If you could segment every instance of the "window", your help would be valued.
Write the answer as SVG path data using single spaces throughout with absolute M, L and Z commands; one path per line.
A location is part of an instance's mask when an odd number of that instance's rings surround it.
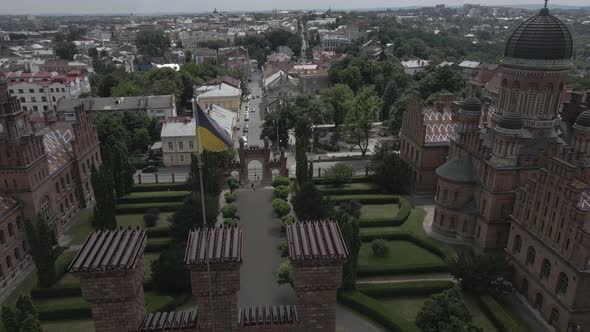
M 14 94 L 14 90 L 13 89 L 9 89 L 9 93 L 12 94 Z
M 173 150 L 173 143 L 171 142 L 168 143 L 168 148 L 169 150 Z
M 481 213 L 484 214 L 485 212 L 486 207 L 486 203 L 487 203 L 485 199 L 483 201 L 482 199 L 482 204 Z
M 456 227 L 456 222 L 455 217 L 451 217 L 451 219 L 450 226 L 453 231 Z
M 0 230 L 0 244 L 5 244 L 6 240 L 5 241 L 5 236 L 4 231 Z
M 183 142 L 178 142 L 178 146 L 180 151 L 184 150 L 183 149 Z
M 562 272 L 559 275 L 557 282 L 556 289 L 556 294 L 566 294 L 568 286 L 569 280 L 566 274 Z
M 443 226 L 444 226 L 445 221 L 445 217 L 446 216 L 442 215 L 440 217 L 440 225 Z
M 61 88 L 61 92 L 65 92 L 65 88 Z
M 68 172 L 66 175 L 66 182 L 69 186 L 70 184 L 70 175 Z
M 533 265 L 535 262 L 536 251 L 533 246 L 529 246 L 527 251 L 526 262 L 528 264 Z
M 12 237 L 14 234 L 13 224 L 12 223 L 8 223 L 7 230 L 8 228 L 9 237 Z
M 26 111 L 24 112 L 28 111 L 27 106 L 22 106 L 23 111 Z
M 184 155 L 180 155 L 180 162 L 184 162 L 185 158 L 185 156 Z
M 513 252 L 516 253 L 520 253 L 522 245 L 522 240 L 520 236 L 518 235 L 516 235 L 514 239 L 513 248 Z
M 65 188 L 65 182 L 63 176 L 60 180 L 61 187 L 64 188 Z
M 44 92 L 44 89 L 43 88 L 39 88 L 39 92 L 42 93 Z
M 26 103 L 26 101 L 25 97 L 20 97 L 20 101 L 24 103 L 25 101 Z
M 189 141 L 189 150 L 193 150 L 194 148 L 194 143 L 191 141 Z
M 54 92 L 54 89 L 52 88 L 50 88 L 50 92 Z
M 19 230 L 21 230 L 22 226 L 22 220 L 20 219 L 23 219 L 19 216 L 18 218 L 17 216 L 17 220 L 16 222 L 18 231 Z
M 37 102 L 36 97 L 32 96 L 34 97 L 31 97 L 31 102 L 36 102 L 36 100 Z
M 34 93 L 35 92 L 34 89 L 29 89 L 29 93 Z
M 542 310 L 543 304 L 543 297 L 541 293 L 537 293 L 535 297 L 534 306 L 534 308 L 540 311 Z
M 38 112 L 38 107 L 36 104 L 34 107 L 33 105 L 33 110 L 36 112 Z
M 542 278 L 548 278 L 551 272 L 551 264 L 548 259 L 544 259 L 542 263 L 541 271 L 540 276 Z
M 20 94 L 24 93 L 24 90 L 22 89 L 18 89 L 18 93 Z
M 13 250 L 14 254 L 15 260 L 18 260 L 16 261 L 20 260 L 20 253 L 18 248 L 14 248 L 14 252 Z
M 552 308 L 549 320 L 549 324 L 555 327 L 558 327 L 559 325 L 559 314 L 556 308 Z
M 26 254 L 27 250 L 27 246 L 26 241 L 24 241 L 23 240 L 22 245 L 23 250 Z
M 10 269 L 12 266 L 12 260 L 10 256 L 7 256 L 5 259 L 7 268 Z
M 56 192 L 59 193 L 60 193 L 60 187 L 58 182 L 55 183 Z
M 41 99 L 42 102 L 46 102 L 47 100 L 48 99 L 44 96 L 42 96 Z
M 456 190 L 453 194 L 453 203 L 456 204 L 458 200 L 458 193 Z
M 443 203 L 446 203 L 447 202 L 447 198 L 448 192 L 446 188 L 443 192 Z
M 48 109 L 47 105 L 44 105 L 43 108 L 44 111 L 47 111 Z
M 521 292 L 526 295 L 528 291 L 528 281 L 525 277 L 523 280 L 522 278 L 521 287 Z
M 54 96 L 52 96 L 52 101 L 55 102 L 56 101 L 56 97 Z
M 86 193 L 87 191 L 89 194 L 90 191 L 88 182 L 87 181 L 85 185 L 86 189 Z
M 462 232 L 465 233 L 467 232 L 468 226 L 468 222 L 469 221 L 465 220 L 463 222 L 462 228 Z

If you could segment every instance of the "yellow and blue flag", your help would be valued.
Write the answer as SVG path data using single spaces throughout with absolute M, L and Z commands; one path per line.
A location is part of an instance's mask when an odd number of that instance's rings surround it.
M 199 147 L 199 151 L 208 150 L 208 151 L 217 152 L 224 151 L 233 148 L 233 143 L 229 133 L 218 125 L 217 122 L 210 118 L 196 102 L 196 107 L 195 113 L 196 121 L 196 134 Z

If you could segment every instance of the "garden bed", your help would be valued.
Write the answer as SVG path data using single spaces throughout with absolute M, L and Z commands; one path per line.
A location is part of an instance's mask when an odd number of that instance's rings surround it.
M 366 194 L 362 195 L 332 195 L 328 196 L 329 200 L 334 203 L 338 203 L 350 201 L 354 200 L 358 201 L 363 204 L 388 204 L 397 203 L 399 200 L 399 196 L 395 195 L 383 194 Z
M 116 206 L 116 212 L 118 215 L 125 214 L 140 214 L 145 213 L 148 209 L 152 208 L 156 208 L 163 212 L 174 212 L 184 203 L 180 202 L 165 202 L 163 203 L 152 203 L 130 204 L 120 204 Z
M 183 182 L 177 183 L 158 183 L 142 184 L 138 184 L 134 185 L 131 189 L 132 192 L 143 192 L 166 191 L 184 191 L 187 189 L 187 185 Z
M 147 203 L 170 202 L 181 202 L 192 192 L 186 191 L 156 191 L 152 192 L 134 192 L 126 196 L 119 199 L 118 202 L 120 204 L 132 204 Z
M 362 194 L 375 194 L 381 192 L 380 187 L 372 183 L 349 183 L 342 186 L 336 186 L 329 184 L 318 184 L 317 187 L 321 192 L 327 195 L 339 195 Z

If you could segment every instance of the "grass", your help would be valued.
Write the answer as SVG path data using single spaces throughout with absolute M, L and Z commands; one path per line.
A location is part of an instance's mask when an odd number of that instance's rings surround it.
M 363 205 L 361 208 L 361 219 L 366 218 L 370 219 L 387 218 L 394 218 L 397 214 L 399 210 L 398 204 L 384 204 L 382 205 Z
M 92 226 L 93 210 L 92 208 L 86 208 L 80 212 L 79 218 L 80 218 L 79 222 L 73 225 L 70 230 L 68 234 L 72 237 L 72 245 L 78 245 L 83 244 L 88 236 L 94 229 Z
M 135 228 L 139 226 L 141 228 L 145 228 L 143 218 L 144 214 L 126 214 L 122 215 L 117 215 L 116 220 L 117 218 L 117 225 L 124 228 L 129 228 L 127 227 Z M 172 212 L 162 212 L 155 226 L 149 229 L 161 229 L 167 228 L 171 225 L 168 221 L 168 217 L 172 215 Z
M 188 191 L 156 191 L 152 192 L 134 192 L 124 197 L 131 198 L 141 198 L 162 197 L 175 197 L 180 196 L 182 197 L 187 196 L 192 192 Z
M 65 308 L 63 309 L 69 308 L 90 307 L 90 304 L 82 297 L 60 297 L 62 298 L 40 299 L 35 299 L 34 302 L 35 307 L 40 311 L 48 310 L 51 309 L 55 310 L 56 309 Z
M 174 300 L 173 296 L 160 294 L 156 292 L 145 292 L 146 312 L 152 312 L 159 311 L 161 307 L 168 304 Z
M 388 254 L 384 257 L 375 256 L 372 251 L 370 242 L 366 242 L 362 244 L 359 254 L 359 263 L 358 267 L 359 271 L 368 270 L 389 270 L 396 271 L 409 270 L 424 267 L 443 267 L 447 265 L 442 259 L 427 250 L 407 241 L 387 241 L 386 244 L 389 250 Z
M 146 282 L 151 280 L 151 263 L 155 260 L 160 256 L 160 253 L 145 253 L 144 256 L 144 281 Z
M 66 331 L 89 332 L 94 332 L 95 330 L 94 321 L 90 319 L 86 320 L 72 320 L 51 322 L 43 323 L 42 328 L 44 332 L 61 332 Z
M 336 192 L 356 191 L 360 192 L 364 191 L 371 192 L 380 190 L 379 186 L 372 183 L 349 183 L 342 186 L 336 186 L 328 184 L 321 184 L 317 185 L 317 189 L 325 193 Z

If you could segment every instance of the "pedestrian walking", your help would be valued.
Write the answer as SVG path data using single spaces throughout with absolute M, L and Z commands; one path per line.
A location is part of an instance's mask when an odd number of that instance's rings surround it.
M 251 183 L 251 186 L 252 190 L 255 190 L 255 186 L 254 183 Z

